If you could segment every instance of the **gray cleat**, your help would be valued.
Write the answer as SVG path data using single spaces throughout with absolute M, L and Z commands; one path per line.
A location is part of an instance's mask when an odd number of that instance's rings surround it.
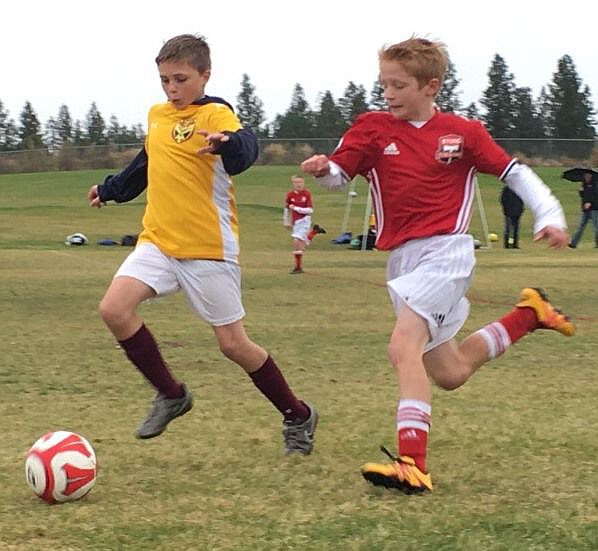
M 152 407 L 147 416 L 136 433 L 136 437 L 140 439 L 147 439 L 155 437 L 161 434 L 172 420 L 187 413 L 193 406 L 193 395 L 183 383 L 184 394 L 182 397 L 169 399 L 162 394 L 158 393 L 152 403 Z
M 302 402 L 307 406 L 310 411 L 309 417 L 304 422 L 295 423 L 288 421 L 283 421 L 283 432 L 285 444 L 285 455 L 290 455 L 296 453 L 300 453 L 304 455 L 308 455 L 312 452 L 314 443 L 314 435 L 319 418 L 316 408 L 306 402 Z

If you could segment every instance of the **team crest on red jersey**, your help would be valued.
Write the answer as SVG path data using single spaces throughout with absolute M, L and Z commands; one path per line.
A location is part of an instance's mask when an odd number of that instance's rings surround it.
M 464 140 L 463 136 L 452 134 L 448 135 L 442 136 L 438 139 L 438 149 L 436 150 L 435 157 L 437 161 L 448 164 L 462 157 L 463 155 Z
M 172 136 L 175 142 L 179 144 L 191 138 L 194 132 L 195 124 L 195 119 L 185 119 L 178 122 L 174 127 L 172 131 Z

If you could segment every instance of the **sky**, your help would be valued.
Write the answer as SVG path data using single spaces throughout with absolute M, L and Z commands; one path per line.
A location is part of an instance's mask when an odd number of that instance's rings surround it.
M 73 118 L 83 121 L 93 101 L 106 121 L 114 114 L 122 125 L 146 124 L 148 107 L 164 100 L 154 60 L 164 41 L 178 34 L 191 33 L 205 36 L 212 50 L 212 75 L 205 93 L 222 97 L 235 106 L 243 73 L 248 75 L 258 97 L 262 100 L 268 123 L 288 109 L 296 83 L 302 84 L 309 105 L 316 110 L 321 94 L 328 90 L 338 99 L 350 81 L 364 86 L 369 94 L 377 77 L 377 51 L 383 46 L 402 41 L 413 34 L 446 43 L 456 69 L 462 105 L 478 102 L 488 84 L 488 69 L 496 53 L 504 59 L 517 87 L 530 87 L 533 98 L 551 81 L 559 59 L 567 54 L 572 58 L 582 83 L 590 88 L 593 105 L 598 111 L 598 2 L 594 0 L 543 1 L 531 0 L 503 0 L 496 2 L 453 0 L 403 1 L 300 0 L 296 2 L 247 0 L 178 1 L 166 2 L 127 0 L 94 2 L 58 0 L 48 1 L 18 0 L 3 3 L 0 30 L 2 73 L 0 80 L 0 100 L 17 124 L 25 102 L 29 100 L 42 124 L 58 114 L 60 106 L 66 104 Z

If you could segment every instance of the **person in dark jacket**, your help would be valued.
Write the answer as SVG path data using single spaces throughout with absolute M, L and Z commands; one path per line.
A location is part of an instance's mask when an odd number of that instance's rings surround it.
M 590 172 L 585 172 L 584 177 L 579 193 L 581 200 L 581 214 L 578 227 L 569 245 L 570 248 L 576 248 L 581 239 L 587 223 L 592 220 L 594 231 L 594 237 L 595 247 L 598 247 L 598 209 L 597 182 L 595 176 Z
M 504 231 L 503 236 L 504 240 L 503 244 L 504 248 L 510 248 L 519 249 L 519 235 L 520 219 L 524 209 L 523 202 L 519 196 L 506 185 L 504 185 L 501 194 L 500 199 L 504 216 Z

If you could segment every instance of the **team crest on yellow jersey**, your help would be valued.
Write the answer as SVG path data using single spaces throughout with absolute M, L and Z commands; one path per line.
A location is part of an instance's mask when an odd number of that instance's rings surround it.
M 175 142 L 179 144 L 191 138 L 194 132 L 195 126 L 195 119 L 185 119 L 178 122 L 175 126 L 172 131 L 172 136 Z

